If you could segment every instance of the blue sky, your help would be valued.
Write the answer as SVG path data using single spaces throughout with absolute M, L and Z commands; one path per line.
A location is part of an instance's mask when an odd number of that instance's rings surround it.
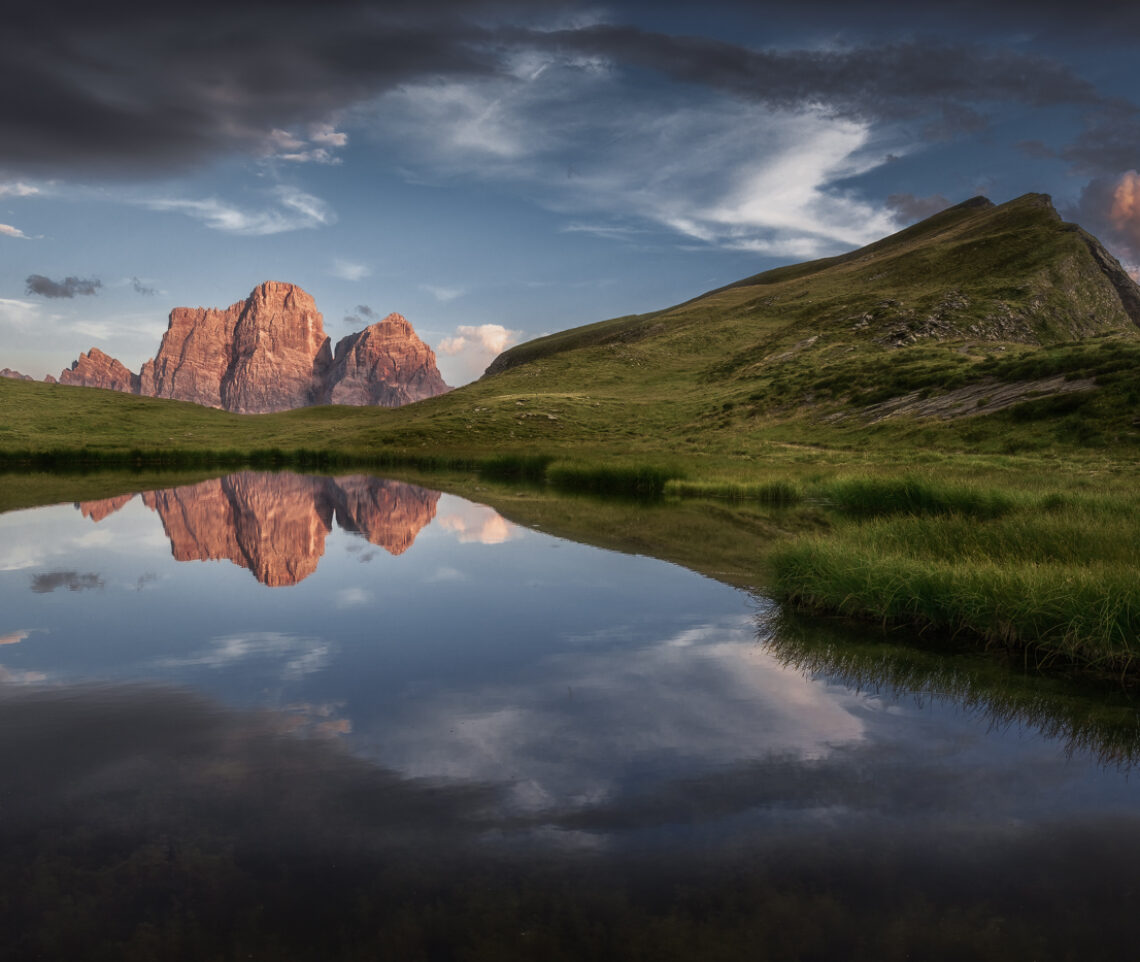
M 130 0 L 97 4 L 48 0 L 0 13 L 0 366 L 40 377 L 58 372 L 93 345 L 137 369 L 155 351 L 173 306 L 227 306 L 265 279 L 293 281 L 314 295 L 332 341 L 393 310 L 404 314 L 435 351 L 449 384 L 471 381 L 508 344 L 596 320 L 660 308 L 769 267 L 851 249 L 979 193 L 999 203 L 1029 191 L 1049 192 L 1064 215 L 1093 231 L 1132 269 L 1140 263 L 1140 13 L 1108 3 L 932 3 L 835 3 L 578 4 L 554 2 L 204 2 L 172 11 Z

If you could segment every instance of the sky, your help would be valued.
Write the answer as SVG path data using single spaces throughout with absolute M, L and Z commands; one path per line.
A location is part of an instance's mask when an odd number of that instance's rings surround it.
M 904 0 L 604 4 L 459 0 L 202 1 L 173 7 L 134 0 L 17 2 L 0 15 L 0 364 L 42 379 L 95 346 L 135 369 L 155 353 L 174 306 L 228 307 L 266 279 L 297 283 L 314 296 L 332 342 L 391 312 L 402 313 L 437 354 L 444 379 L 455 386 L 477 378 L 497 353 L 514 343 L 606 318 L 656 310 L 771 267 L 850 250 L 980 193 L 998 204 L 1030 191 L 1049 192 L 1063 216 L 1091 230 L 1135 273 L 1140 257 L 1140 4 L 959 0 L 916 5 Z

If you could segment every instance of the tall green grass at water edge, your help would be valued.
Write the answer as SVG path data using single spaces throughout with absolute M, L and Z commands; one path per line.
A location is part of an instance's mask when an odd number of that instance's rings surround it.
M 1078 499 L 1059 495 L 1018 499 L 1001 492 L 980 492 L 974 509 L 922 514 L 921 510 L 844 519 L 825 534 L 806 537 L 774 553 L 772 562 L 776 594 L 791 605 L 885 623 L 976 636 L 987 643 L 1026 649 L 1038 664 L 1059 661 L 1123 674 L 1140 666 L 1132 663 L 1140 645 L 1140 507 L 1128 496 Z
M 669 480 L 664 492 L 675 497 L 717 498 L 777 505 L 790 505 L 812 502 L 847 515 L 867 517 L 894 514 L 919 514 L 946 515 L 956 513 L 983 518 L 998 517 L 1011 509 L 1014 502 L 1007 493 L 977 489 L 968 485 L 939 483 L 922 478 L 906 476 L 902 477 L 857 477 L 822 480 L 811 483 L 789 480 L 743 482 L 688 480 Z

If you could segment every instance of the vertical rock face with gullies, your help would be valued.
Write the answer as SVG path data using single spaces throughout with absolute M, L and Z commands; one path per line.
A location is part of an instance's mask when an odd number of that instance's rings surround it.
M 420 340 L 406 319 L 396 313 L 338 343 L 335 363 L 321 315 L 311 295 L 291 283 L 268 281 L 255 288 L 248 298 L 225 309 L 174 308 L 156 357 L 144 363 L 136 377 L 120 363 L 93 349 L 60 376 L 61 383 L 107 387 L 148 396 L 183 400 L 240 413 L 265 413 L 324 403 L 397 406 L 450 391 L 439 374 L 434 353 Z
M 234 330 L 246 302 L 239 302 L 224 310 L 200 308 L 176 308 L 170 312 L 168 327 L 155 358 L 144 363 L 140 373 L 140 394 L 189 401 L 211 407 L 223 407 L 221 384 L 229 366 L 233 351 Z
M 355 334 L 347 336 L 337 343 L 328 381 L 327 401 L 332 404 L 398 406 L 441 394 L 451 390 L 444 382 L 438 370 L 434 353 L 417 335 L 408 320 L 398 313 L 392 313 L 380 321 Z
M 94 387 L 130 393 L 138 393 L 140 379 L 116 359 L 109 356 L 97 348 L 92 348 L 89 352 L 80 354 L 79 358 L 69 368 L 60 373 L 59 384 Z
M 228 560 L 251 571 L 259 582 L 271 587 L 294 585 L 314 573 L 324 552 L 325 539 L 331 527 L 332 509 L 323 492 L 324 479 L 285 475 L 275 476 L 270 480 L 256 474 L 239 474 L 184 487 L 144 493 L 143 502 L 159 514 L 176 560 Z
M 234 329 L 231 363 L 221 382 L 222 407 L 240 413 L 261 413 L 285 410 L 319 403 L 324 392 L 324 379 L 332 358 L 322 319 L 311 296 L 295 285 L 267 281 L 255 289 L 247 300 Z

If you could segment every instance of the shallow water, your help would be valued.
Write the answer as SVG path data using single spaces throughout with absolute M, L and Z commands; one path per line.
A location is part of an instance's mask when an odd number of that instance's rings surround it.
M 0 927 L 12 958 L 741 958 L 1115 958 L 1130 943 L 1140 790 L 1127 769 L 1036 725 L 1000 724 L 973 699 L 844 683 L 840 673 L 788 667 L 769 602 L 659 560 L 599 550 L 515 525 L 488 507 L 393 480 L 243 473 L 187 487 L 0 515 Z

